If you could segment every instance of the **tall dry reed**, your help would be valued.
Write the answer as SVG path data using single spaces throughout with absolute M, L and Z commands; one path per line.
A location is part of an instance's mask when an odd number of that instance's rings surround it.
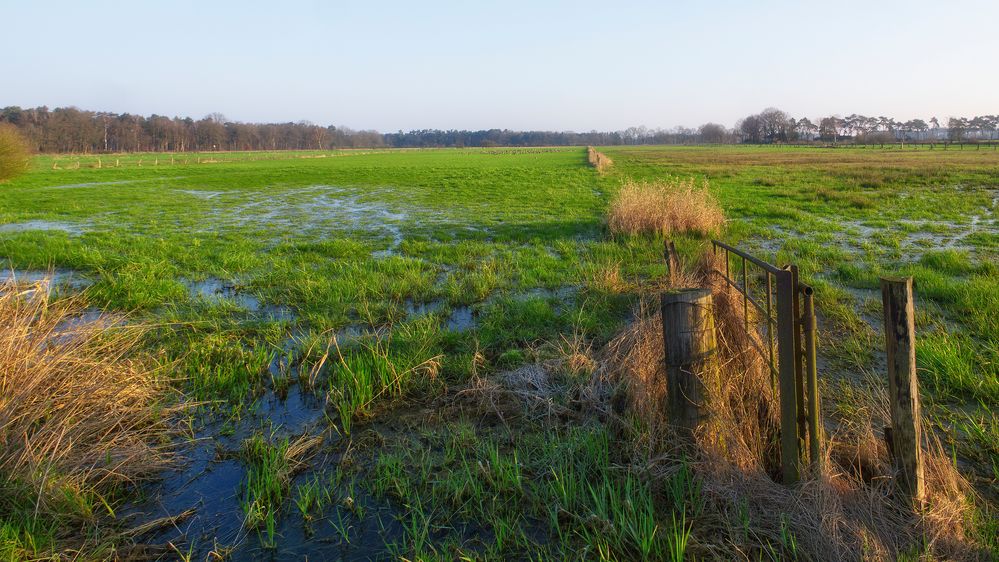
M 87 315 L 79 298 L 52 300 L 45 282 L 29 286 L 0 282 L 0 481 L 36 491 L 36 511 L 62 499 L 67 490 L 100 494 L 120 484 L 140 479 L 169 463 L 167 412 L 159 407 L 165 388 L 159 376 L 137 357 L 142 329 L 120 326 L 120 319 Z
M 675 234 L 690 233 L 705 235 L 716 233 L 724 223 L 724 213 L 714 196 L 709 192 L 707 179 L 699 184 L 693 178 L 685 179 L 672 177 L 650 181 L 639 181 L 627 180 L 621 187 L 611 202 L 608 213 L 608 225 L 612 233 L 633 235 L 643 233 L 670 236 Z
M 598 151 L 594 147 L 590 146 L 587 149 L 588 161 L 591 166 L 595 168 L 598 172 L 603 173 L 607 171 L 613 164 L 612 160 L 604 154 Z

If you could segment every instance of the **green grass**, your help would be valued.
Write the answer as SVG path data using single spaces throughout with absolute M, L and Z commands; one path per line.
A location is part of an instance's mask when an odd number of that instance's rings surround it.
M 996 225 L 999 155 L 991 151 L 919 151 L 751 147 L 613 147 L 602 149 L 615 164 L 602 176 L 587 166 L 585 149 L 528 150 L 478 149 L 99 156 L 54 156 L 39 157 L 32 172 L 0 187 L 0 224 L 22 224 L 27 228 L 0 228 L 0 260 L 5 268 L 67 272 L 92 284 L 85 292 L 88 303 L 154 325 L 148 344 L 188 397 L 224 414 L 231 428 L 267 391 L 283 395 L 297 383 L 324 400 L 326 416 L 345 443 L 367 443 L 365 428 L 393 416 L 393 406 L 425 405 L 475 373 L 489 373 L 535 360 L 539 346 L 576 335 L 599 349 L 627 321 L 641 284 L 664 275 L 661 239 L 609 237 L 602 218 L 609 198 L 623 179 L 651 179 L 669 174 L 708 178 L 729 219 L 724 238 L 775 262 L 795 262 L 816 290 L 824 378 L 854 379 L 874 365 L 880 350 L 878 277 L 912 274 L 917 292 L 920 379 L 934 414 L 967 408 L 969 417 L 955 437 L 977 470 L 996 479 L 994 455 L 972 455 L 995 435 L 995 422 L 984 415 L 999 399 L 999 229 Z M 531 427 L 515 445 L 482 428 L 448 423 L 430 435 L 435 446 L 404 440 L 391 444 L 354 473 L 371 493 L 406 507 L 405 532 L 385 547 L 401 555 L 451 560 L 453 552 L 495 559 L 511 556 L 678 559 L 697 532 L 699 490 L 689 473 L 667 490 L 651 490 L 645 476 L 621 470 L 613 461 L 606 428 Z M 272 547 L 282 513 L 297 511 L 303 519 L 330 520 L 351 541 L 359 516 L 328 509 L 354 495 L 321 478 L 292 488 L 282 451 L 289 443 L 258 436 L 246 444 L 245 512 Z M 25 515 L 0 519 L 0 551 L 47 552 L 53 540 L 50 530 L 27 528 Z M 693 257 L 705 246 L 703 239 L 682 237 L 677 242 L 683 256 Z M 190 288 L 200 282 L 232 286 L 216 295 L 200 295 Z M 777 557 L 795 550 L 793 535 L 774 546 Z M 473 541 L 457 529 L 480 528 Z

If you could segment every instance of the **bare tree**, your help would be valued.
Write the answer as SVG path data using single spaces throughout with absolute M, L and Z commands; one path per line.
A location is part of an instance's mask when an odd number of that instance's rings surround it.
M 707 143 L 718 144 L 725 142 L 727 135 L 727 131 L 725 127 L 716 123 L 705 123 L 699 129 L 699 134 L 701 142 Z

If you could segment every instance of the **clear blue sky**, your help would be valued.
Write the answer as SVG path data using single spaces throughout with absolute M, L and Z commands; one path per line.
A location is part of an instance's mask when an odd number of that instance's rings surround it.
M 385 131 L 416 128 L 493 128 L 573 130 L 615 130 L 638 124 L 651 127 L 696 126 L 710 120 L 730 126 L 741 116 L 775 105 L 796 116 L 860 113 L 901 118 L 999 113 L 999 32 L 999 0 L 675 1 L 387 1 L 90 1 L 0 0 L 0 106 L 73 105 L 88 109 L 201 117 L 215 111 L 237 121 L 309 121 Z

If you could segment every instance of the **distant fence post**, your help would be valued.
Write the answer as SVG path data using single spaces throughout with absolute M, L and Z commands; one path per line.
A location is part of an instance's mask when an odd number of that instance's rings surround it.
M 706 403 L 709 391 L 717 386 L 718 371 L 717 366 L 715 329 L 711 291 L 704 289 L 682 289 L 661 294 L 661 303 L 667 382 L 668 419 L 671 424 L 677 426 L 690 437 L 707 418 L 708 414 Z
M 886 438 L 897 474 L 897 486 L 916 503 L 920 503 L 924 496 L 924 484 L 921 448 L 921 424 L 915 355 L 914 307 L 911 277 L 899 278 L 881 278 L 881 286 L 883 300 L 891 424 L 890 431 L 886 431 Z
M 681 268 L 678 255 L 674 244 L 672 240 L 668 238 L 664 240 L 664 256 L 668 271 L 668 279 L 671 287 L 675 287 Z

